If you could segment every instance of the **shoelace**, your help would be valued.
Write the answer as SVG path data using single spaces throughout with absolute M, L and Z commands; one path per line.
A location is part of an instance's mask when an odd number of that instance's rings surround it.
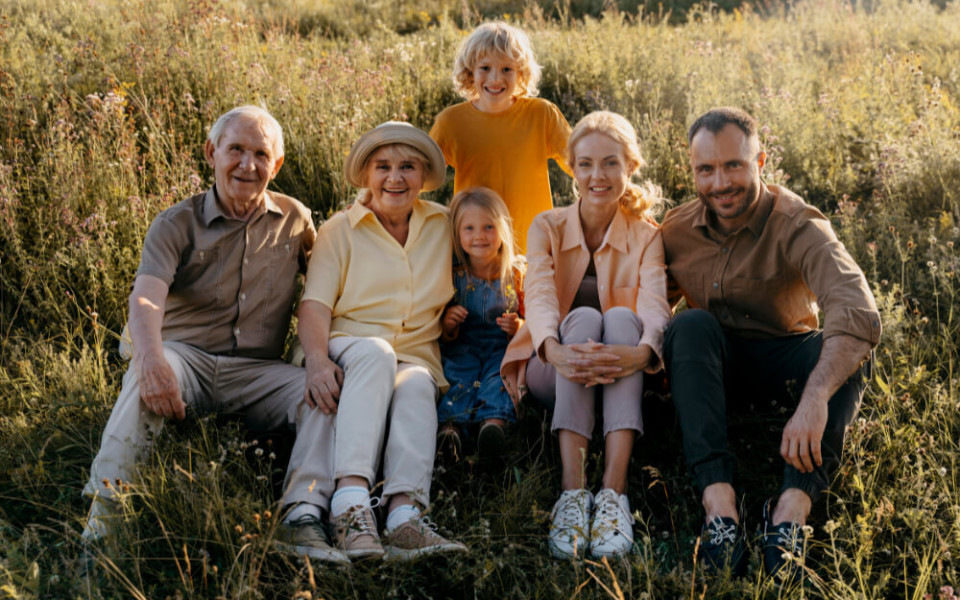
M 350 528 L 362 534 L 372 535 L 376 536 L 377 526 L 371 509 L 380 505 L 380 497 L 370 498 L 368 502 L 353 507 L 349 523 Z
M 800 526 L 791 523 L 789 526 L 776 528 L 777 535 L 776 538 L 776 544 L 795 556 L 801 556 L 803 551 L 802 538 L 798 533 Z
M 726 541 L 731 543 L 736 541 L 736 534 L 737 528 L 736 524 L 725 524 L 720 517 L 715 516 L 713 520 L 709 523 L 707 530 L 711 535 L 710 543 L 715 546 L 719 546 Z
M 558 518 L 564 526 L 569 526 L 571 522 L 582 523 L 584 512 L 583 502 L 579 496 L 571 495 L 564 496 L 564 501 L 555 505 L 551 517 L 552 521 L 557 522 Z
M 633 516 L 623 509 L 618 499 L 613 494 L 601 492 L 595 499 L 594 510 L 594 519 L 600 521 L 604 527 L 620 529 L 622 528 L 621 520 L 630 523 L 634 522 Z

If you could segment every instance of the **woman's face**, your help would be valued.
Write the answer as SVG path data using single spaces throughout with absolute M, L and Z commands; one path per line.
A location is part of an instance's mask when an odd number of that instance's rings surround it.
M 378 149 L 368 159 L 366 167 L 367 186 L 371 194 L 370 207 L 380 212 L 393 213 L 410 210 L 423 185 L 424 170 L 422 162 L 415 158 L 406 158 L 394 147 L 386 146 Z
M 625 190 L 630 176 L 630 169 L 624 156 L 622 145 L 606 135 L 595 131 L 586 135 L 577 142 L 574 148 L 574 174 L 581 200 L 584 204 L 600 206 L 618 202 Z

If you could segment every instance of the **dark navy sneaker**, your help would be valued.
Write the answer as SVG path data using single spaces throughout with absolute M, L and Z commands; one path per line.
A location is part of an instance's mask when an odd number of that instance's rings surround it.
M 745 574 L 748 560 L 746 541 L 743 528 L 733 518 L 715 516 L 711 521 L 703 525 L 700 537 L 701 541 L 699 551 L 700 561 L 709 572 L 720 573 L 728 569 L 733 576 L 741 577 Z
M 772 499 L 768 499 L 765 503 L 763 509 L 762 561 L 765 574 L 784 586 L 792 586 L 798 584 L 802 579 L 805 544 L 805 534 L 801 525 L 790 521 L 785 521 L 775 525 L 772 521 Z

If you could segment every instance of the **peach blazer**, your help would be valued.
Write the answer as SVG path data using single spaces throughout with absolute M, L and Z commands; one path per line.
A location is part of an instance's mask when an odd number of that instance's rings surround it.
M 578 201 L 572 205 L 547 211 L 535 217 L 528 233 L 528 267 L 524 284 L 526 321 L 510 343 L 501 364 L 502 379 L 513 378 L 519 388 L 525 381 L 526 364 L 536 349 L 541 358 L 543 345 L 548 337 L 558 338 L 559 324 L 569 312 L 590 260 L 580 221 Z M 671 313 L 666 297 L 667 288 L 663 246 L 659 228 L 649 222 L 618 209 L 601 244 L 594 254 L 599 299 L 603 312 L 618 306 L 634 309 L 644 326 L 640 344 L 648 344 L 660 359 L 663 335 Z M 661 370 L 662 360 L 657 360 L 657 365 L 647 371 L 654 372 Z

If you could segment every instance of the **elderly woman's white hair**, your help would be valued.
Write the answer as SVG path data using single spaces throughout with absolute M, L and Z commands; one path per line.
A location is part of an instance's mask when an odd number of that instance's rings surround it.
M 267 129 L 273 129 L 274 150 L 275 158 L 284 157 L 284 145 L 282 128 L 277 120 L 265 109 L 254 105 L 245 105 L 232 109 L 218 118 L 209 131 L 207 138 L 216 148 L 228 127 L 232 122 L 240 118 L 246 118 L 258 122 Z

